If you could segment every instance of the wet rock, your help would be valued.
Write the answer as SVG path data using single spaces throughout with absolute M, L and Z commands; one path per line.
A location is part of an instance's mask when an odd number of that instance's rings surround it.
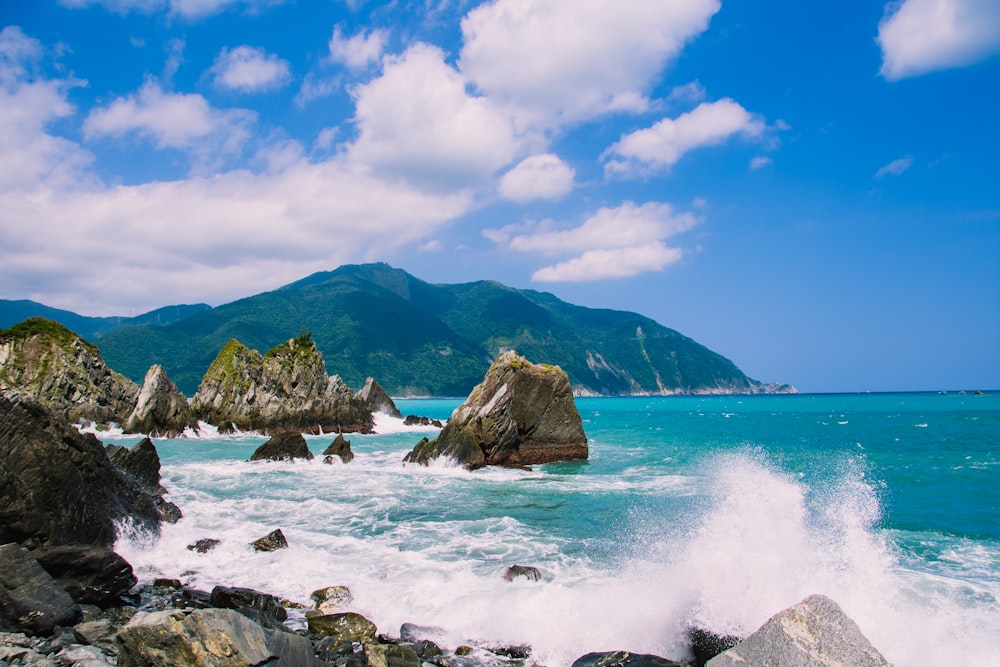
M 541 572 L 535 567 L 531 566 L 511 565 L 505 572 L 503 576 L 505 581 L 510 582 L 517 578 L 524 578 L 530 581 L 540 581 L 542 578 Z
M 403 623 L 400 629 L 400 636 L 403 641 L 412 643 L 426 640 L 440 643 L 443 642 L 447 635 L 446 631 L 442 628 L 434 626 L 425 626 L 409 623 Z
M 753 665 L 758 664 L 773 667 L 888 667 L 889 663 L 861 632 L 856 623 L 846 615 L 834 601 L 824 595 L 814 595 L 772 617 L 758 630 L 731 649 L 709 660 L 708 667 L 721 667 Z
M 207 553 L 219 545 L 222 541 L 212 538 L 203 538 L 188 546 L 186 550 L 195 551 L 202 554 Z
M 335 638 L 341 641 L 362 642 L 372 639 L 377 631 L 377 626 L 362 615 L 350 612 L 315 616 L 307 619 L 309 633 Z
M 470 470 L 489 465 L 520 467 L 557 461 L 587 459 L 588 447 L 580 416 L 576 408 L 568 376 L 558 367 L 531 363 L 511 350 L 498 357 L 487 372 L 483 380 L 453 414 L 435 441 L 424 439 L 405 457 L 404 461 L 425 464 L 439 456 L 447 456 Z
M 431 419 L 425 416 L 409 415 L 404 418 L 404 426 L 433 426 L 439 428 L 443 428 L 443 423 L 437 419 Z
M 402 415 L 395 405 L 391 398 L 374 378 L 368 377 L 363 388 L 356 393 L 355 397 L 372 412 L 379 412 L 384 413 L 396 418 L 402 418 Z
M 81 604 L 95 605 L 103 609 L 122 605 L 123 599 L 137 583 L 131 566 L 124 558 L 112 551 L 99 547 L 73 546 L 65 545 L 36 551 L 32 554 L 38 562 L 75 601 Z
M 49 636 L 57 625 L 71 626 L 81 620 L 82 612 L 80 607 L 37 562 L 25 548 L 13 543 L 0 546 L 0 631 Z
M 255 450 L 249 461 L 258 461 L 262 460 L 275 461 L 293 460 L 299 458 L 310 460 L 314 458 L 303 436 L 297 432 L 286 432 L 275 435 Z
M 137 396 L 135 407 L 123 423 L 123 428 L 126 433 L 140 433 L 155 437 L 179 437 L 188 429 L 197 432 L 198 422 L 185 397 L 170 380 L 162 366 L 157 364 L 150 367 L 144 379 L 143 385 Z
M 315 609 L 322 615 L 327 615 L 332 614 L 349 606 L 353 600 L 353 595 L 349 589 L 345 586 L 330 586 L 312 592 L 310 598 L 315 604 Z
M 276 529 L 270 533 L 252 542 L 251 546 L 255 552 L 269 552 L 281 549 L 288 548 L 288 542 L 280 529 Z
M 721 635 L 702 628 L 690 628 L 687 632 L 687 636 L 695 661 L 695 667 L 703 667 L 710 659 L 739 644 L 740 638 L 732 635 Z
M 146 437 L 130 449 L 111 445 L 106 450 L 113 464 L 137 483 L 146 492 L 155 495 L 164 495 L 166 491 L 161 484 L 161 462 L 156 449 L 150 438 Z
M 393 644 L 369 644 L 365 646 L 364 651 L 369 667 L 421 667 L 421 659 L 415 651 L 405 646 Z
M 345 439 L 342 434 L 338 434 L 334 441 L 321 453 L 324 458 L 324 463 L 332 463 L 332 456 L 338 456 L 343 463 L 348 463 L 354 459 L 354 455 L 350 448 L 351 442 Z
M 216 586 L 210 594 L 210 603 L 216 607 L 240 610 L 247 608 L 259 611 L 281 622 L 287 620 L 287 612 L 278 599 L 274 596 L 248 588 Z
M 686 663 L 678 662 L 657 656 L 646 654 L 637 654 L 624 651 L 614 651 L 616 652 L 594 653 L 587 654 L 575 660 L 571 667 L 685 667 Z

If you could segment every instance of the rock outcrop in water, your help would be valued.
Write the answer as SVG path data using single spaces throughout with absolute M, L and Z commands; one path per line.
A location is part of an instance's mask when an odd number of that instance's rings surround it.
M 12 397 L 26 397 L 46 405 L 50 410 L 72 422 L 82 419 L 100 423 L 115 422 L 122 423 L 131 414 L 140 391 L 138 385 L 109 369 L 97 348 L 56 322 L 35 316 L 0 333 L 0 390 Z
M 264 355 L 232 339 L 220 352 L 209 368 L 192 402 L 192 408 L 196 416 L 224 430 L 252 430 L 270 433 L 293 431 L 316 433 L 323 432 L 371 432 L 373 423 L 371 411 L 350 390 L 337 375 L 327 376 L 322 356 L 309 335 L 305 334 L 273 348 Z
M 296 432 L 287 432 L 277 434 L 257 448 L 251 456 L 249 461 L 289 461 L 299 458 L 310 460 L 314 458 L 303 436 Z
M 435 441 L 425 439 L 404 458 L 408 462 L 424 463 L 441 456 L 449 457 L 469 469 L 492 465 L 519 467 L 552 462 L 584 459 L 588 458 L 588 446 L 567 375 L 558 367 L 541 364 L 533 364 L 512 350 L 498 357 L 487 372 L 483 380 L 454 412 Z
M 359 400 L 372 412 L 379 412 L 384 413 L 396 418 L 402 419 L 403 415 L 397 408 L 392 399 L 379 384 L 372 377 L 368 377 L 363 388 L 356 393 L 354 397 Z
M 156 364 L 150 368 L 145 377 L 143 385 L 137 396 L 135 407 L 123 423 L 124 432 L 145 434 L 154 437 L 178 437 L 188 429 L 197 432 L 198 422 L 185 397 L 170 380 L 162 366 Z

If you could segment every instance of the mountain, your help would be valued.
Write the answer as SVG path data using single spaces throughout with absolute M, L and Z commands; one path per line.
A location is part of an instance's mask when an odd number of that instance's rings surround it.
M 636 313 L 578 307 L 541 292 L 515 289 L 490 281 L 448 285 L 432 285 L 382 263 L 344 266 L 333 271 L 317 273 L 276 290 L 197 312 L 169 324 L 131 324 L 105 332 L 96 342 L 110 367 L 139 382 L 152 364 L 160 364 L 185 395 L 192 396 L 212 360 L 232 338 L 253 349 L 265 349 L 309 331 L 331 372 L 339 374 L 348 385 L 358 388 L 371 375 L 392 395 L 464 396 L 478 383 L 496 355 L 512 348 L 534 362 L 559 365 L 568 373 L 575 392 L 582 394 L 752 393 L 792 388 L 766 386 L 746 377 L 731 361 L 680 334 Z
M 85 339 L 92 341 L 104 334 L 123 326 L 166 325 L 179 321 L 196 313 L 211 308 L 206 304 L 182 305 L 168 306 L 134 317 L 87 317 L 68 311 L 54 308 L 29 300 L 0 300 L 0 329 L 8 328 L 31 317 L 41 317 L 58 322 Z

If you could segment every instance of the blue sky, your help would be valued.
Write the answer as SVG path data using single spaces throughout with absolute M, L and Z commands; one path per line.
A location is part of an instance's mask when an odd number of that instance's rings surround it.
M 0 9 L 0 298 L 29 299 L 89 315 L 136 314 L 175 302 L 220 304 L 347 263 L 386 261 L 432 283 L 488 279 L 549 292 L 576 304 L 639 311 L 729 357 L 755 379 L 793 383 L 804 392 L 1000 388 L 1000 5 L 994 0 L 938 0 L 738 3 L 718 0 L 530 0 L 391 2 L 340 0 L 9 0 Z

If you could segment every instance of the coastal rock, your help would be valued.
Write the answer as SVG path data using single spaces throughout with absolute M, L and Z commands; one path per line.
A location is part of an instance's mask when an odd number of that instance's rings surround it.
M 37 561 L 77 603 L 94 605 L 103 609 L 123 605 L 123 599 L 137 583 L 131 565 L 117 553 L 100 547 L 72 545 L 64 545 L 36 551 L 32 554 Z
M 161 484 L 161 463 L 155 446 L 150 439 L 146 437 L 130 449 L 110 444 L 106 449 L 113 464 L 120 470 L 128 475 L 145 491 L 153 495 L 164 495 L 166 491 Z
M 846 615 L 834 601 L 824 595 L 814 595 L 772 617 L 758 630 L 731 649 L 708 661 L 708 667 L 722 667 L 764 664 L 774 667 L 888 667 L 889 663 L 861 632 L 856 623 Z
M 350 447 L 350 441 L 344 439 L 343 434 L 338 434 L 334 441 L 322 453 L 325 463 L 332 463 L 331 456 L 338 456 L 343 463 L 348 463 L 354 459 L 354 455 Z
M 250 457 L 250 461 L 258 461 L 262 460 L 273 461 L 284 461 L 299 458 L 310 460 L 314 458 L 303 436 L 297 432 L 286 432 L 275 435 L 259 447 Z
M 270 533 L 252 542 L 251 546 L 255 552 L 269 552 L 281 549 L 288 548 L 288 542 L 280 529 L 276 529 Z
M 120 650 L 118 667 L 206 667 L 245 667 L 249 665 L 263 665 L 287 667 L 309 667 L 317 664 L 310 641 L 296 634 L 267 629 L 239 613 L 229 609 L 200 609 L 188 612 L 178 610 L 138 614 L 122 628 L 118 635 Z
M 353 600 L 353 595 L 347 586 L 331 586 L 316 590 L 310 596 L 315 605 L 315 610 L 319 612 L 319 615 L 327 615 L 332 614 L 348 606 Z
M 402 420 L 402 413 L 398 410 L 390 396 L 384 390 L 372 377 L 368 377 L 363 388 L 355 394 L 355 398 L 362 402 L 370 412 L 380 412 Z
M 364 654 L 369 667 L 421 667 L 421 658 L 412 648 L 396 644 L 366 644 L 364 648 Z
M 587 459 L 588 446 L 567 375 L 557 367 L 532 363 L 510 350 L 497 358 L 480 383 L 461 406 L 456 409 L 435 441 L 425 439 L 405 457 L 405 461 L 425 464 L 432 459 L 446 455 L 470 470 L 489 465 L 520 467 L 557 461 Z
M 614 651 L 616 652 L 592 653 L 582 656 L 572 663 L 572 667 L 687 667 L 687 663 L 677 662 L 654 655 L 632 653 L 625 651 Z M 763 665 L 766 663 L 757 663 Z
M 542 578 L 541 572 L 534 566 L 511 565 L 505 572 L 503 576 L 505 581 L 510 582 L 517 578 L 524 578 L 530 581 L 540 581 Z
M 701 667 L 714 657 L 739 644 L 740 638 L 733 635 L 722 635 L 703 628 L 693 627 L 686 632 L 691 651 L 694 655 L 696 667 Z
M 243 588 L 216 586 L 210 594 L 210 601 L 215 607 L 233 609 L 240 611 L 247 609 L 255 610 L 267 615 L 279 622 L 287 620 L 287 612 L 277 597 L 248 588 Z
M 207 553 L 219 545 L 222 541 L 212 538 L 202 538 L 192 544 L 187 546 L 187 550 L 203 554 Z
M 136 401 L 135 407 L 123 423 L 123 428 L 126 433 L 140 433 L 155 437 L 172 438 L 182 436 L 187 428 L 197 432 L 198 422 L 185 397 L 170 380 L 162 366 L 157 364 L 150 367 Z
M 11 398 L 20 397 L 33 399 L 69 421 L 88 420 L 100 423 L 123 422 L 133 410 L 140 390 L 135 383 L 109 369 L 97 348 L 58 323 L 39 317 L 34 317 L 0 332 L 0 390 Z
M 431 419 L 425 416 L 407 415 L 404 420 L 404 426 L 433 426 L 439 428 L 443 428 L 443 423 L 439 420 L 435 419 Z
M 327 432 L 372 432 L 373 422 L 371 411 L 354 395 L 338 376 L 327 376 L 322 356 L 309 335 L 305 334 L 272 348 L 264 356 L 233 339 L 222 349 L 205 374 L 191 405 L 195 415 L 225 431 L 235 429 L 268 432 L 294 431 L 314 433 Z
M 26 549 L 16 544 L 11 543 L 0 546 L 0 632 L 23 632 L 30 635 L 50 636 L 57 625 L 70 626 L 81 620 L 82 612 L 80 607 L 37 562 Z
M 361 642 L 370 640 L 375 636 L 377 629 L 376 625 L 362 615 L 350 612 L 308 617 L 307 621 L 309 633 L 335 638 L 340 641 Z
M 115 522 L 127 518 L 137 527 L 156 533 L 161 521 L 181 512 L 160 497 L 151 495 L 128 475 L 117 469 L 108 458 L 102 445 L 93 435 L 81 433 L 62 418 L 38 403 L 26 399 L 12 400 L 0 394 L 0 493 L 0 543 L 17 542 L 29 548 L 67 544 L 77 544 L 111 547 L 116 539 Z

